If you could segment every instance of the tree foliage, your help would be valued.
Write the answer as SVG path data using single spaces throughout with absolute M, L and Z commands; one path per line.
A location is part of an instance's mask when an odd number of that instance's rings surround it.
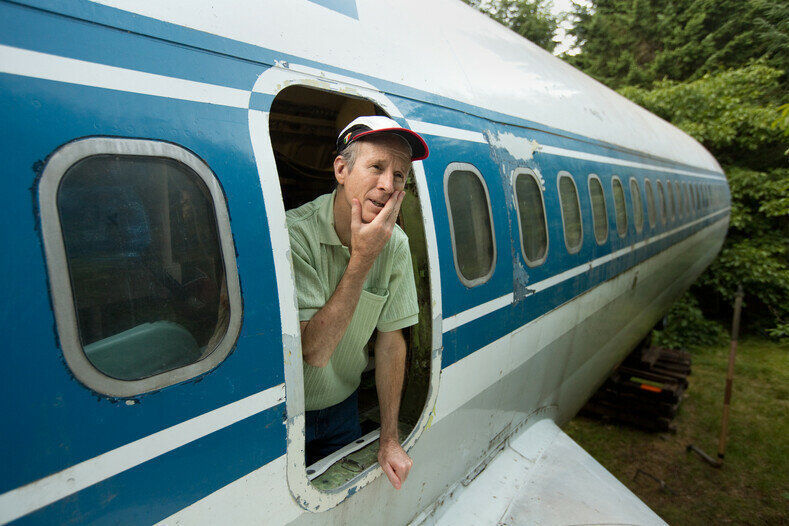
M 743 329 L 783 338 L 789 336 L 789 158 L 789 104 L 788 72 L 789 68 L 789 3 L 763 0 L 595 0 L 591 8 L 576 6 L 575 34 L 582 51 L 569 61 L 639 104 L 677 126 L 701 142 L 722 164 L 731 189 L 732 209 L 728 237 L 718 257 L 691 289 L 692 294 L 677 302 L 659 336 L 665 343 L 704 344 L 716 336 L 713 329 L 700 315 L 701 311 L 728 326 L 734 294 L 740 282 L 746 291 Z
M 536 44 L 550 52 L 554 50 L 557 44 L 553 39 L 560 20 L 549 11 L 550 0 L 462 0 L 466 3 L 474 7 Z
M 683 130 L 698 140 L 724 165 L 748 166 L 754 168 L 767 168 L 784 164 L 783 147 L 785 140 L 781 133 L 773 124 L 779 110 L 775 102 L 781 94 L 783 72 L 758 63 L 741 68 L 724 71 L 713 75 L 708 74 L 695 81 L 681 82 L 666 80 L 656 82 L 651 89 L 630 86 L 620 89 L 620 93 Z
M 785 72 L 789 70 L 789 2 L 770 0 L 595 0 L 592 7 L 576 4 L 574 27 L 569 33 L 575 36 L 583 52 L 573 57 L 566 57 L 569 62 L 611 87 L 634 86 L 648 87 L 658 80 L 695 80 L 706 74 L 737 67 L 761 58 L 766 65 Z
M 741 68 L 710 74 L 691 82 L 659 81 L 651 89 L 627 87 L 620 90 L 622 94 L 679 127 L 701 142 L 725 166 L 732 197 L 732 208 L 728 238 L 720 254 L 693 288 L 700 305 L 712 315 L 725 321 L 738 284 L 742 283 L 746 291 L 746 319 L 750 321 L 752 330 L 761 330 L 773 336 L 786 336 L 789 317 L 789 245 L 789 171 L 783 151 L 786 147 L 786 137 L 772 125 L 779 107 L 773 102 L 780 92 L 782 72 L 758 63 Z M 670 338 L 684 333 L 685 325 L 669 324 Z M 678 304 L 677 309 L 685 315 L 691 315 L 687 305 Z M 701 335 L 706 332 L 704 326 L 695 324 Z

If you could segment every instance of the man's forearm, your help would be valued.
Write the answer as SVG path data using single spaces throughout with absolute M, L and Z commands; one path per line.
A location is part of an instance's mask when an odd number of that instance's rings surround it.
M 392 333 L 380 333 L 377 340 L 375 353 L 376 359 L 376 370 L 375 375 L 381 418 L 381 441 L 393 440 L 399 444 L 398 425 L 398 416 L 404 376 L 406 349 L 405 341 L 400 330 Z
M 304 361 L 311 365 L 318 367 L 324 367 L 329 361 L 333 353 L 343 336 L 351 320 L 359 300 L 364 282 L 371 266 L 366 262 L 357 260 L 352 257 L 336 289 L 325 305 L 307 322 L 302 322 L 301 336 L 302 340 L 302 352 Z

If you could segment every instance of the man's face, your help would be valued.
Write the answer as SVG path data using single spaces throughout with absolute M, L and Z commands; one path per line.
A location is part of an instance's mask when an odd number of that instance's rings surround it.
M 335 164 L 335 175 L 342 189 L 343 196 L 350 208 L 353 198 L 357 198 L 361 206 L 363 223 L 369 223 L 374 219 L 394 192 L 403 190 L 410 166 L 410 153 L 401 138 L 384 135 L 359 142 L 355 163 L 350 170 L 344 161 Z

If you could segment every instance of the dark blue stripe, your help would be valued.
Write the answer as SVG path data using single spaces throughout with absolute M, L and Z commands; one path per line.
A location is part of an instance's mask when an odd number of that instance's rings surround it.
M 249 105 L 250 109 L 252 109 L 266 112 L 270 111 L 272 102 L 273 102 L 274 98 L 272 95 L 262 93 L 252 92 L 250 97 L 250 101 Z
M 134 14 L 114 8 L 98 5 L 85 0 L 25 0 L 29 5 L 144 35 L 265 65 L 273 65 L 276 60 L 292 62 L 360 79 L 387 93 L 400 97 L 398 107 L 406 118 L 439 123 L 463 128 L 463 113 L 474 115 L 495 123 L 511 125 L 554 136 L 544 144 L 563 147 L 561 141 L 569 139 L 580 142 L 569 149 L 599 153 L 600 148 L 604 149 L 606 155 L 625 159 L 661 163 L 666 166 L 686 169 L 712 175 L 721 175 L 716 172 L 637 151 L 568 131 L 555 128 L 433 94 L 404 85 L 296 56 L 287 54 Z M 141 69 L 147 72 L 156 67 L 159 58 L 154 54 L 141 57 Z M 459 112 L 450 114 L 450 121 L 434 118 L 431 106 L 437 114 L 453 108 Z M 37 34 L 35 28 L 25 27 L 27 31 Z M 250 90 L 254 82 L 249 82 L 245 88 Z M 230 82 L 230 86 L 238 86 L 238 82 Z
M 310 1 L 344 15 L 358 20 L 358 12 L 356 4 L 356 0 L 308 0 Z
M 17 525 L 86 524 L 151 524 L 161 520 L 277 458 L 285 453 L 285 404 L 280 404 L 272 409 L 262 412 L 142 464 L 32 513 L 11 524 Z
M 444 353 L 442 357 L 442 367 L 446 367 L 531 321 L 650 258 L 724 217 L 727 214 L 721 211 L 687 230 L 679 232 L 640 248 L 635 251 L 534 294 L 528 296 L 521 300 L 443 334 Z
M 15 226 L 4 230 L 8 245 L 13 247 L 13 257 L 0 258 L 0 287 L 5 293 L 6 308 L 0 312 L 0 326 L 10 348 L 26 350 L 7 354 L 0 394 L 9 403 L 5 417 L 15 425 L 0 435 L 0 492 L 10 490 L 191 418 L 284 382 L 281 334 L 270 238 L 265 221 L 266 214 L 251 148 L 247 110 L 196 103 L 0 74 L 0 121 L 6 123 L 0 143 L 0 154 L 6 160 L 0 202 L 3 224 Z M 138 398 L 139 403 L 131 406 L 96 395 L 72 377 L 60 351 L 49 301 L 46 270 L 30 196 L 39 164 L 61 144 L 90 135 L 142 137 L 176 143 L 198 154 L 215 172 L 227 197 L 244 301 L 243 324 L 235 349 L 220 365 L 203 376 Z
M 267 66 L 233 58 L 198 48 L 186 47 L 178 43 L 120 30 L 109 26 L 90 23 L 41 10 L 0 2 L 0 41 L 5 45 L 111 66 L 200 82 L 248 90 Z

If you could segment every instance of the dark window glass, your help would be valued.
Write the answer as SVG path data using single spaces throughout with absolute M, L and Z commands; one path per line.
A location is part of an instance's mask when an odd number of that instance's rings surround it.
M 625 201 L 624 193 L 622 185 L 618 179 L 614 178 L 612 181 L 612 185 L 614 201 L 617 231 L 620 237 L 624 237 L 627 232 L 628 224 Z
M 641 197 L 638 185 L 635 179 L 631 178 L 630 181 L 630 185 L 631 197 L 633 205 L 634 223 L 637 232 L 642 232 L 644 221 L 644 215 Z
M 670 212 L 670 216 L 672 221 L 676 218 L 676 211 L 675 207 L 676 195 L 674 190 L 674 186 L 671 181 L 667 181 L 667 194 L 668 208 Z
M 650 227 L 654 227 L 656 222 L 655 217 L 654 195 L 650 181 L 646 179 L 645 185 L 647 212 Z
M 593 224 L 596 241 L 601 244 L 606 241 L 608 234 L 608 222 L 605 198 L 603 193 L 603 189 L 599 180 L 593 177 L 589 179 L 589 189 L 593 215 Z
M 531 174 L 521 173 L 516 176 L 515 189 L 521 228 L 521 241 L 525 257 L 528 263 L 533 264 L 540 262 L 544 259 L 547 251 L 547 238 L 546 221 L 541 193 L 539 185 Z
M 658 203 L 659 203 L 660 219 L 663 224 L 665 224 L 667 219 L 667 197 L 664 191 L 661 181 L 657 181 Z
M 491 272 L 493 263 L 494 254 L 492 224 L 486 191 L 481 181 L 473 171 L 457 170 L 450 174 L 447 183 L 447 188 L 458 269 L 462 276 L 469 282 L 483 278 Z
M 102 373 L 121 380 L 137 380 L 194 363 L 211 353 L 226 331 L 229 315 L 226 284 L 212 200 L 204 181 L 186 165 L 168 158 L 114 155 L 96 155 L 82 160 L 71 167 L 62 178 L 57 196 L 57 204 L 74 298 L 79 336 L 87 358 Z
M 684 216 L 684 209 L 681 191 L 682 191 L 681 187 L 681 183 L 675 181 L 673 190 L 676 203 L 677 212 L 680 217 Z
M 562 175 L 559 179 L 559 188 L 565 240 L 568 251 L 574 253 L 580 249 L 582 238 L 582 229 L 579 204 L 577 191 L 574 182 L 570 176 L 566 175 Z

